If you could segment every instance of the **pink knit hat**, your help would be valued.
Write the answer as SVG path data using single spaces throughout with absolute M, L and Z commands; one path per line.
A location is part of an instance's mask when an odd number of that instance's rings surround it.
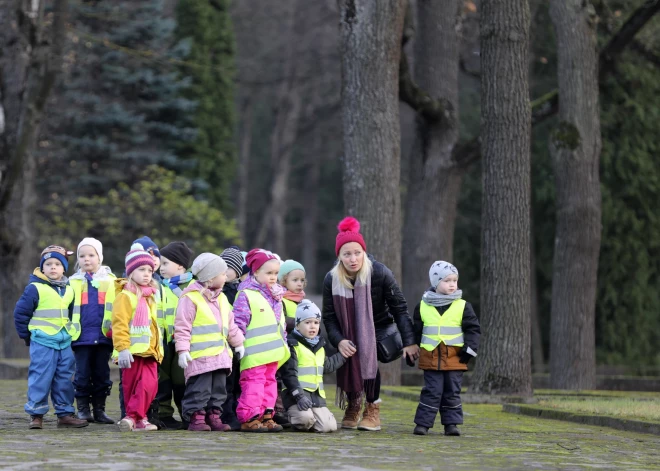
M 155 264 L 151 255 L 145 250 L 141 244 L 136 243 L 131 246 L 131 250 L 127 253 L 125 258 L 126 274 L 128 278 L 133 271 L 141 266 L 147 265 L 154 269 L 155 269 Z
M 336 244 L 335 249 L 337 257 L 338 256 L 342 246 L 353 241 L 359 243 L 366 253 L 367 249 L 366 244 L 362 235 L 359 231 L 360 229 L 360 224 L 358 220 L 352 217 L 346 217 L 339 223 L 338 228 L 339 232 L 336 237 Z
M 266 263 L 270 260 L 280 260 L 279 256 L 271 252 L 264 249 L 257 248 L 250 250 L 246 256 L 246 263 L 252 273 L 254 273 Z

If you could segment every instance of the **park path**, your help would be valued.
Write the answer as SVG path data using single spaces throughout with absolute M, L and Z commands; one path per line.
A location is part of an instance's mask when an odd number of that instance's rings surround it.
M 147 470 L 276 469 L 305 471 L 331 469 L 361 470 L 386 469 L 407 471 L 447 469 L 468 470 L 523 469 L 614 469 L 641 470 L 660 469 L 660 437 L 550 420 L 542 420 L 503 413 L 499 405 L 465 405 L 466 414 L 462 437 L 443 437 L 441 428 L 433 429 L 430 435 L 422 437 L 412 435 L 415 402 L 384 395 L 382 407 L 383 431 L 378 433 L 343 431 L 328 435 L 293 433 L 255 435 L 236 433 L 194 433 L 182 431 L 139 434 L 119 433 L 114 426 L 92 425 L 80 430 L 56 430 L 54 415 L 47 416 L 44 431 L 27 430 L 28 420 L 22 409 L 25 399 L 26 381 L 0 381 L 0 469 L 25 470 L 121 470 L 138 469 Z M 109 412 L 112 417 L 118 416 L 117 398 L 114 393 L 109 402 Z M 336 417 L 342 417 L 333 406 Z

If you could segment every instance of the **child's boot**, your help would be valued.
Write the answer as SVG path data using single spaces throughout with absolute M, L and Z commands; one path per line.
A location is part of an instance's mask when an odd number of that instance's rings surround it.
M 361 398 L 356 398 L 352 400 L 349 398 L 347 407 L 341 424 L 341 428 L 346 429 L 357 429 L 362 403 Z
M 204 410 L 200 410 L 193 413 L 190 419 L 189 425 L 187 430 L 192 431 L 211 431 L 211 427 L 206 423 L 206 413 Z
M 114 424 L 114 420 L 107 415 L 105 411 L 106 403 L 106 396 L 100 396 L 92 398 L 93 412 L 93 417 L 95 422 L 105 424 Z
M 381 430 L 380 424 L 379 413 L 379 403 L 372 403 L 366 402 L 362 420 L 358 426 L 359 430 L 373 431 L 377 431 Z
M 416 435 L 427 435 L 429 428 L 421 425 L 416 425 L 413 432 Z
M 77 418 L 74 414 L 71 414 L 57 418 L 57 428 L 79 428 L 88 426 L 89 422 L 86 420 Z
M 135 426 L 135 421 L 130 417 L 127 416 L 122 419 L 118 423 L 120 431 L 124 432 L 128 432 L 133 430 Z
M 240 432 L 247 432 L 260 433 L 269 431 L 267 427 L 263 424 L 258 415 L 252 417 L 248 422 L 241 424 Z
M 43 416 L 41 415 L 31 415 L 30 418 L 29 429 L 42 429 L 43 427 Z
M 279 432 L 283 430 L 283 427 L 275 422 L 273 419 L 273 409 L 266 409 L 263 418 L 262 423 L 264 427 L 266 427 L 268 432 Z
M 76 398 L 78 414 L 78 418 L 82 420 L 86 420 L 88 422 L 94 422 L 94 418 L 91 413 L 90 408 L 90 402 L 88 397 L 80 397 Z
M 460 432 L 457 426 L 452 424 L 450 425 L 445 425 L 444 428 L 444 434 L 447 436 L 460 436 Z
M 210 427 L 211 431 L 218 431 L 225 432 L 231 430 L 231 427 L 227 424 L 223 423 L 220 417 L 221 411 L 218 409 L 212 409 L 206 412 L 206 422 Z
M 143 418 L 145 419 L 138 420 L 132 430 L 134 432 L 144 432 L 157 431 L 158 429 L 157 425 L 152 424 L 147 420 L 149 419 Z

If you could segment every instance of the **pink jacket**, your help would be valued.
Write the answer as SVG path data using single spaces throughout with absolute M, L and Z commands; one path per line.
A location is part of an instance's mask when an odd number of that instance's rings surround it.
M 192 326 L 196 315 L 196 306 L 190 298 L 182 295 L 191 291 L 200 291 L 204 288 L 199 282 L 195 281 L 186 288 L 179 299 L 174 327 L 175 346 L 177 353 L 190 351 L 190 342 Z M 231 369 L 232 361 L 229 352 L 226 348 L 218 355 L 211 357 L 202 357 L 193 360 L 184 371 L 186 381 L 193 376 L 219 369 Z M 233 314 L 230 310 L 226 313 L 229 317 L 229 326 L 227 340 L 232 347 L 242 346 L 245 337 L 235 323 Z M 210 291 L 206 289 L 204 296 L 219 324 L 222 325 L 221 315 L 216 301 L 223 290 Z

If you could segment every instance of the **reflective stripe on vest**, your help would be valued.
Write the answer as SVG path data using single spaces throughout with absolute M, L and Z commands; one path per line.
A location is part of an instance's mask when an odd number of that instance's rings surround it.
M 304 345 L 298 344 L 293 347 L 296 353 L 298 361 L 298 380 L 301 387 L 308 391 L 313 392 L 318 389 L 321 397 L 326 398 L 323 386 L 323 367 L 325 359 L 325 349 L 321 348 L 315 353 Z
M 286 317 L 295 319 L 296 312 L 298 304 L 293 301 L 286 299 L 282 299 L 283 305 L 286 311 Z
M 221 354 L 224 349 L 228 347 L 226 338 L 228 334 L 228 327 L 229 315 L 231 308 L 225 295 L 221 293 L 217 300 L 217 303 L 221 318 L 222 326 L 218 324 L 218 322 L 206 300 L 199 291 L 190 291 L 182 296 L 189 297 L 196 307 L 196 311 L 195 318 L 192 325 L 190 343 L 190 354 L 193 359 L 204 357 L 212 357 Z M 231 357 L 231 351 L 229 348 L 229 353 Z
M 452 302 L 449 308 L 441 316 L 435 307 L 429 305 L 422 300 L 420 307 L 420 313 L 423 323 L 422 338 L 420 346 L 428 351 L 432 351 L 442 342 L 448 345 L 459 347 L 463 346 L 464 342 L 462 327 L 462 323 L 463 313 L 466 301 L 459 299 Z
M 278 362 L 278 369 L 290 356 L 290 351 L 284 340 L 285 322 L 285 316 L 281 315 L 279 324 L 277 323 L 273 309 L 260 292 L 245 289 L 241 291 L 247 296 L 251 311 L 251 319 L 247 328 L 244 345 L 245 353 L 240 362 L 241 370 L 271 363 Z
M 80 334 L 80 316 L 69 318 L 69 306 L 74 299 L 74 293 L 72 288 L 66 285 L 63 297 L 59 295 L 58 291 L 49 285 L 34 282 L 32 283 L 38 291 L 39 299 L 38 305 L 28 325 L 28 330 L 40 330 L 49 335 L 56 335 L 63 327 L 71 335 L 72 340 L 76 340 Z
M 112 337 L 111 327 L 111 323 L 113 304 L 115 296 L 115 282 L 116 278 L 113 274 L 109 274 L 109 279 L 98 281 L 98 287 L 99 299 L 104 299 L 104 314 L 101 328 L 103 334 L 107 337 Z M 83 285 L 83 282 L 87 283 L 86 279 L 81 279 L 77 278 L 70 281 L 72 287 L 74 291 L 75 295 L 73 315 L 79 317 L 81 313 Z

